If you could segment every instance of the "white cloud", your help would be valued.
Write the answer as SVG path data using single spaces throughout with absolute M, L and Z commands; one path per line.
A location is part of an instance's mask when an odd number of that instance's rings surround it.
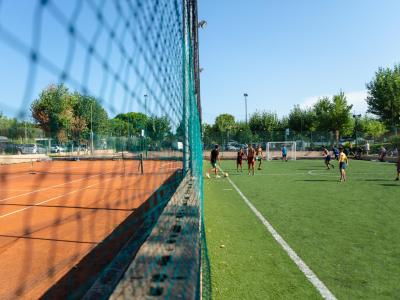
M 353 105 L 353 107 L 352 111 L 358 114 L 365 114 L 368 108 L 367 104 L 365 100 L 367 96 L 367 92 L 368 91 L 365 90 L 361 91 L 354 91 L 345 93 L 348 103 Z M 313 106 L 318 100 L 319 99 L 326 96 L 331 98 L 334 95 L 327 94 L 325 95 L 315 96 L 306 98 L 300 105 L 301 108 L 309 108 Z

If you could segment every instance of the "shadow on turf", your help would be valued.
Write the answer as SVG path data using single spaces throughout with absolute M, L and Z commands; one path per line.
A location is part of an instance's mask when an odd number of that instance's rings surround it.
M 392 179 L 366 179 L 364 181 L 376 182 L 380 181 L 378 182 L 390 182 L 394 180 Z
M 311 167 L 303 168 L 298 168 L 295 170 L 302 171 L 302 170 L 309 171 L 315 169 L 328 169 L 324 166 L 309 166 Z
M 295 181 L 310 182 L 332 182 L 332 180 L 320 179 L 307 179 L 305 180 L 297 180 Z
M 395 183 L 391 183 L 393 184 L 379 184 L 383 186 L 388 186 L 392 187 L 395 186 L 400 187 L 400 185 Z

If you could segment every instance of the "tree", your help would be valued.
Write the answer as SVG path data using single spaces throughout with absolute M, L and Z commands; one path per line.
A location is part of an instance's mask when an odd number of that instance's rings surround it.
M 301 109 L 299 105 L 295 105 L 293 109 L 291 111 L 288 118 L 288 125 L 290 129 L 296 132 L 310 131 L 314 131 L 316 127 L 316 118 L 315 111 L 312 109 Z
M 234 139 L 238 141 L 239 142 L 248 144 L 252 142 L 253 142 L 253 135 L 251 131 L 249 125 L 244 122 L 240 122 L 236 124 L 236 131 L 234 137 Z
M 234 116 L 229 114 L 222 114 L 216 117 L 214 126 L 215 126 L 214 130 L 216 131 L 220 141 L 223 143 L 225 138 L 229 140 L 231 134 L 233 134 L 235 129 L 235 125 L 236 125 Z
M 217 129 L 215 125 L 212 125 L 204 123 L 202 124 L 203 138 L 203 143 L 208 146 L 213 144 L 217 144 L 220 142 L 220 138 L 221 136 Z
M 266 111 L 261 111 L 263 112 L 256 112 L 250 116 L 249 125 L 249 126 L 251 130 L 254 135 L 258 135 L 261 138 L 266 139 L 268 133 L 272 134 L 274 130 L 275 131 L 278 130 L 279 126 L 279 121 L 276 113 L 274 113 Z
M 94 133 L 100 135 L 106 133 L 108 128 L 108 115 L 104 108 L 103 108 L 98 100 L 94 97 L 86 95 L 82 95 L 76 92 L 72 95 L 73 109 L 73 114 L 75 119 L 75 124 L 86 124 L 86 126 L 82 128 L 82 133 L 87 140 L 90 136 L 90 130 L 93 130 Z
M 314 105 L 314 109 L 316 117 L 317 122 L 317 126 L 319 130 L 326 130 L 334 132 L 336 137 L 336 141 L 338 142 L 340 133 L 345 134 L 343 135 L 350 134 L 353 130 L 353 124 L 350 112 L 351 112 L 352 106 L 347 104 L 347 100 L 345 95 L 342 91 L 338 94 L 333 96 L 332 101 L 327 97 L 322 98 Z
M 344 93 L 340 92 L 339 94 L 333 96 L 332 100 L 333 104 L 331 114 L 331 127 L 332 131 L 334 131 L 336 136 L 336 140 L 338 140 L 340 131 L 345 135 L 351 134 L 353 130 L 351 112 L 353 105 L 347 105 L 347 99 Z
M 387 130 L 383 122 L 381 122 L 378 120 L 371 118 L 367 116 L 362 117 L 358 122 L 359 123 L 356 130 L 359 131 L 363 132 L 365 134 L 369 137 L 371 137 L 375 139 L 380 137 L 385 134 Z
M 70 129 L 73 118 L 73 114 L 72 99 L 68 92 L 68 89 L 62 84 L 58 85 L 51 85 L 41 92 L 38 99 L 34 100 L 31 106 L 32 117 L 39 125 L 42 130 L 50 137 L 56 138 L 60 142 L 65 142 L 67 138 L 67 134 Z
M 400 63 L 392 69 L 388 68 L 379 68 L 371 82 L 367 83 L 368 96 L 366 100 L 368 105 L 368 112 L 369 112 L 375 115 L 388 126 L 392 127 L 393 130 L 395 126 L 400 126 Z
M 32 118 L 38 123 L 40 128 L 46 133 L 48 137 L 55 138 L 58 142 L 63 143 L 71 139 L 78 143 L 83 139 L 90 139 L 90 129 L 96 134 L 105 134 L 108 129 L 108 117 L 107 113 L 96 98 L 86 95 L 82 95 L 78 92 L 70 93 L 62 83 L 58 85 L 51 85 L 40 93 L 38 100 L 37 98 L 31 105 Z
M 129 135 L 140 136 L 141 134 L 141 130 L 146 128 L 146 125 L 148 121 L 148 116 L 142 113 L 136 112 L 131 112 L 123 114 L 119 114 L 114 118 L 122 120 L 126 123 L 128 127 Z
M 167 137 L 171 132 L 171 128 L 169 119 L 165 116 L 163 117 L 159 117 L 153 116 L 155 117 L 149 117 L 147 121 L 146 128 L 146 132 L 147 136 L 151 138 L 152 140 L 157 142 L 161 141 Z
M 124 121 L 118 118 L 114 118 L 110 120 L 109 121 L 109 127 L 112 135 L 119 137 L 126 136 L 127 136 L 127 129 L 128 127 L 127 122 Z
M 215 125 L 218 131 L 224 134 L 231 132 L 232 132 L 235 127 L 235 119 L 233 115 L 227 114 L 222 114 L 218 116 L 217 116 L 215 120 Z

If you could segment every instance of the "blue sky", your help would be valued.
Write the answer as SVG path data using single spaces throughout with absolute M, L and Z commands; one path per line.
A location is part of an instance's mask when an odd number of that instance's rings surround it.
M 365 84 L 372 79 L 378 67 L 391 67 L 400 61 L 400 0 L 336 0 L 332 1 L 312 0 L 251 0 L 247 1 L 229 0 L 199 0 L 199 18 L 208 21 L 207 27 L 200 32 L 201 67 L 204 69 L 201 76 L 203 113 L 204 122 L 212 122 L 219 113 L 230 113 L 240 120 L 245 119 L 243 92 L 249 93 L 248 104 L 249 113 L 259 110 L 267 110 L 275 112 L 280 116 L 287 115 L 295 103 L 304 106 L 312 105 L 320 96 L 329 96 L 341 90 L 345 92 L 357 113 L 364 113 L 367 107 L 364 99 L 366 95 Z
M 146 112 L 155 115 L 165 115 L 169 117 L 172 126 L 178 126 L 182 115 L 182 56 L 181 24 L 175 20 L 182 20 L 181 12 L 177 10 L 172 0 L 146 1 L 136 0 L 128 1 L 94 0 L 51 0 L 44 7 L 41 0 L 0 0 L 0 111 L 9 116 L 17 116 L 24 119 L 30 119 L 29 105 L 42 90 L 51 84 L 63 82 L 72 91 L 76 90 L 97 97 L 111 116 L 130 111 Z M 38 63 L 30 61 L 32 50 L 37 53 Z

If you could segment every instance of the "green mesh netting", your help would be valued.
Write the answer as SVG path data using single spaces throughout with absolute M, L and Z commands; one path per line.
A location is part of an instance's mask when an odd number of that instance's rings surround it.
M 96 0 L 42 0 L 22 1 L 0 0 L 0 87 L 2 94 L 0 101 L 0 245 L 2 249 L 0 278 L 13 278 L 6 283 L 0 283 L 0 299 L 27 298 L 82 298 L 100 277 L 108 285 L 101 297 L 109 296 L 127 266 L 156 225 L 161 214 L 188 173 L 194 183 L 190 186 L 198 200 L 198 222 L 202 217 L 203 194 L 201 116 L 197 24 L 197 0 L 130 0 L 118 1 Z M 197 297 L 200 297 L 200 264 L 197 266 L 198 281 L 190 283 L 197 286 Z M 124 249 L 123 262 L 116 269 L 114 260 Z M 162 296 L 172 297 L 176 292 L 172 287 Z M 206 271 L 203 275 L 203 284 L 208 275 Z

